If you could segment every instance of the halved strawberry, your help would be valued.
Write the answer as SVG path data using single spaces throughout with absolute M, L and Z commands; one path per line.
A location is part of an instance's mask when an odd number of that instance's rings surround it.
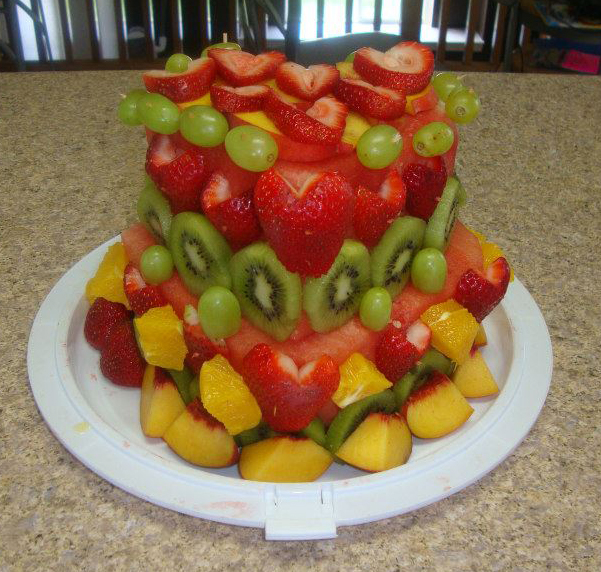
M 438 203 L 438 201 L 446 184 L 447 176 L 445 165 L 440 156 L 428 158 L 429 165 L 422 163 L 411 163 L 404 167 L 402 174 L 402 178 L 406 188 L 406 210 L 408 214 L 414 216 L 427 220 L 432 214 Z
M 232 248 L 237 250 L 257 240 L 261 234 L 261 229 L 253 203 L 253 190 L 252 185 L 244 194 L 233 197 L 229 187 L 229 183 L 226 177 L 220 172 L 216 171 L 211 176 L 203 192 L 202 199 L 203 211 L 216 228 L 223 234 Z
M 158 286 L 146 284 L 139 270 L 131 262 L 127 264 L 124 273 L 124 290 L 130 306 L 133 312 L 138 316 L 142 315 L 151 308 L 167 305 L 167 301 L 161 292 Z
M 383 120 L 390 120 L 400 117 L 405 111 L 406 103 L 406 99 L 404 94 L 394 90 L 382 87 L 376 87 L 362 80 L 342 79 L 335 88 L 335 95 L 350 108 L 364 115 Z
M 197 310 L 192 306 L 187 304 L 184 311 L 183 330 L 184 340 L 188 350 L 185 360 L 186 366 L 190 368 L 194 374 L 198 374 L 204 362 L 209 360 L 219 353 L 228 358 L 229 352 L 225 342 L 214 342 L 205 335 L 199 322 Z
M 180 73 L 173 73 L 162 70 L 153 70 L 144 73 L 142 77 L 147 90 L 150 92 L 160 93 L 176 103 L 191 101 L 200 97 L 207 92 L 216 75 L 216 66 L 214 60 L 207 58 L 200 58 L 190 62 L 187 71 Z
M 480 322 L 496 307 L 506 293 L 510 278 L 510 268 L 505 257 L 499 257 L 487 267 L 484 275 L 471 269 L 465 272 L 459 280 L 454 296 L 455 300 L 462 305 Z
M 314 101 L 332 92 L 334 87 L 338 81 L 340 74 L 336 67 L 326 64 L 311 65 L 307 68 L 293 62 L 285 62 L 279 66 L 276 72 L 275 79 L 279 88 L 285 92 L 299 98 Z
M 261 85 L 253 85 L 236 88 L 224 85 L 212 85 L 210 89 L 211 100 L 212 105 L 221 112 L 230 113 L 256 111 L 262 109 L 264 99 L 270 90 L 269 86 Z
M 123 304 L 109 301 L 102 297 L 98 297 L 87 312 L 84 327 L 84 335 L 89 344 L 96 349 L 101 350 L 105 345 L 111 329 L 115 324 L 130 318 L 131 314 Z
M 245 381 L 259 404 L 264 419 L 275 431 L 296 432 L 306 427 L 328 401 L 337 389 L 340 377 L 338 368 L 331 358 L 325 355 L 315 361 L 306 364 L 299 370 L 293 360 L 284 354 L 275 351 L 266 344 L 257 344 L 243 359 L 243 372 Z
M 259 83 L 273 77 L 278 66 L 286 60 L 285 54 L 275 51 L 265 52 L 256 56 L 245 51 L 214 48 L 208 51 L 208 56 L 215 61 L 218 74 L 226 81 L 230 84 L 236 87 L 247 86 Z
M 384 53 L 369 47 L 365 47 L 356 51 L 353 66 L 355 70 L 371 83 L 398 90 L 406 94 L 412 94 L 417 93 L 424 89 L 428 84 L 434 68 L 434 56 L 432 51 L 426 46 L 417 42 L 401 42 Z
M 142 357 L 136 341 L 132 320 L 123 320 L 114 325 L 111 329 L 105 345 L 101 352 L 100 361 L 100 370 L 106 378 L 118 385 L 132 387 L 141 387 L 146 364 Z

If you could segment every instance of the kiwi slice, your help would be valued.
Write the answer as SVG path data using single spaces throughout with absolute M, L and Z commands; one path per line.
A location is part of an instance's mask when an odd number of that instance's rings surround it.
M 170 230 L 172 219 L 172 212 L 168 201 L 156 187 L 150 178 L 146 177 L 146 182 L 144 187 L 139 196 L 137 203 L 137 211 L 139 219 L 144 225 L 155 237 L 160 243 L 168 243 Z
M 378 244 L 374 247 L 371 257 L 371 278 L 374 286 L 381 286 L 387 289 L 393 299 L 403 288 L 409 279 L 412 259 L 422 246 L 423 239 L 426 223 L 422 219 L 409 216 L 405 216 L 396 219 L 386 231 Z
M 181 212 L 174 217 L 171 224 L 169 244 L 175 266 L 180 276 L 190 291 L 195 295 L 200 296 L 209 286 L 218 285 L 228 288 L 232 285 L 228 267 L 228 263 L 231 257 L 231 249 L 223 237 L 203 215 L 191 212 Z
M 192 401 L 197 398 L 200 398 L 200 386 L 198 376 L 194 376 L 190 381 L 189 383 L 189 387 L 188 392 L 189 390 L 190 401 Z
M 379 393 L 368 396 L 347 406 L 341 410 L 333 420 L 328 429 L 326 436 L 326 446 L 334 454 L 349 436 L 370 413 L 377 412 L 393 413 L 397 409 L 395 398 L 392 390 L 388 389 Z
M 352 240 L 345 240 L 336 258 L 327 273 L 318 278 L 309 278 L 305 281 L 303 293 L 303 305 L 313 329 L 318 332 L 327 332 L 342 326 L 357 312 L 361 299 L 370 286 L 370 260 L 369 251 L 362 243 Z
M 299 435 L 310 438 L 319 445 L 326 448 L 326 434 L 325 427 L 323 422 L 320 418 L 316 417 L 304 428 L 299 432 Z
M 456 219 L 460 201 L 460 190 L 462 187 L 459 181 L 456 177 L 450 177 L 447 182 L 440 199 L 426 226 L 424 235 L 423 248 L 432 247 L 444 252 L 448 244 L 448 241 Z
M 234 439 L 239 447 L 243 447 L 250 444 L 278 435 L 265 421 L 260 421 L 258 425 L 250 429 L 245 430 L 234 436 Z
M 186 367 L 181 371 L 169 369 L 168 372 L 175 383 L 182 399 L 187 406 L 193 399 L 190 393 L 190 383 L 194 377 L 192 372 Z
M 272 249 L 266 243 L 258 242 L 250 245 L 237 252 L 230 261 L 230 267 L 232 278 L 232 289 L 238 299 L 243 315 L 257 327 L 279 341 L 284 341 L 295 329 L 301 311 L 301 283 L 299 275 L 288 271 L 281 263 Z

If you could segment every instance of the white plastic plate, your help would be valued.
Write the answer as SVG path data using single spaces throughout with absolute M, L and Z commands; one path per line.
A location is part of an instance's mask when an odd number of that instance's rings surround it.
M 43 303 L 33 324 L 28 347 L 28 368 L 33 395 L 44 418 L 59 441 L 86 466 L 111 483 L 149 502 L 187 514 L 233 525 L 264 527 L 267 539 L 315 539 L 336 537 L 336 527 L 373 521 L 411 511 L 455 493 L 482 477 L 508 456 L 528 433 L 542 408 L 550 384 L 552 369 L 552 348 L 546 325 L 537 305 L 522 284 L 516 278 L 503 301 L 484 322 L 489 342 L 482 352 L 501 389 L 498 397 L 469 400 L 476 411 L 465 425 L 448 436 L 433 440 L 414 439 L 413 451 L 407 465 L 373 475 L 336 463 L 315 483 L 278 484 L 243 481 L 234 467 L 217 470 L 195 468 L 174 454 L 162 440 L 146 438 L 139 427 L 139 390 L 118 387 L 107 381 L 99 371 L 99 354 L 84 340 L 83 327 L 88 305 L 83 294 L 87 280 L 93 276 L 105 251 L 117 237 L 91 252 L 60 279 Z

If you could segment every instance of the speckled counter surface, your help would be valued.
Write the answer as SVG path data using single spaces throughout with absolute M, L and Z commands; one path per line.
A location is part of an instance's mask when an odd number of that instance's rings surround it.
M 145 143 L 142 131 L 123 127 L 114 119 L 118 94 L 138 85 L 138 72 L 90 72 L 62 74 L 0 74 L 0 356 L 0 571 L 249 570 L 398 570 L 455 572 L 560 570 L 597 571 L 601 569 L 601 267 L 597 245 L 601 243 L 601 79 L 586 77 L 470 74 L 466 81 L 480 92 L 484 108 L 479 119 L 463 131 L 457 167 L 471 199 L 462 219 L 501 244 L 520 278 L 543 310 L 552 338 L 555 361 L 551 390 L 537 424 L 515 453 L 483 479 L 454 496 L 412 513 L 371 524 L 339 528 L 336 541 L 267 543 L 262 530 L 232 527 L 189 517 L 149 504 L 114 487 L 76 461 L 52 435 L 36 408 L 27 379 L 26 344 L 35 313 L 52 286 L 74 263 L 135 219 L 134 205 L 142 177 Z

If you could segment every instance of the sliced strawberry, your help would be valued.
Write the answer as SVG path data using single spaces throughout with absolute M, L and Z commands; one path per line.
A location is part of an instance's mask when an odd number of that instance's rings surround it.
M 111 329 L 105 345 L 101 352 L 100 361 L 100 370 L 106 378 L 118 385 L 132 387 L 141 387 L 146 364 L 141 355 L 136 340 L 132 320 L 123 320 L 114 325 Z
M 302 99 L 314 101 L 332 92 L 334 87 L 338 81 L 340 75 L 335 66 L 324 64 L 312 65 L 307 68 L 292 62 L 285 62 L 279 66 L 276 72 L 275 79 L 279 88 L 289 94 Z
M 335 173 L 322 173 L 315 175 L 299 174 L 300 178 L 295 183 L 287 180 L 273 168 L 263 174 L 255 186 L 254 201 L 259 220 L 269 243 L 288 270 L 306 275 L 319 276 L 328 270 L 340 249 L 349 229 L 352 217 L 353 199 L 352 190 L 346 179 Z
M 123 304 L 109 301 L 101 297 L 97 297 L 87 313 L 84 326 L 84 335 L 89 344 L 96 349 L 102 350 L 105 345 L 109 334 L 112 327 L 116 324 L 131 317 L 131 314 Z
M 253 85 L 236 88 L 224 85 L 213 85 L 210 89 L 211 99 L 212 105 L 221 112 L 231 113 L 257 111 L 262 109 L 264 99 L 270 90 L 269 86 L 261 85 Z
M 412 94 L 417 93 L 424 89 L 428 84 L 434 68 L 434 56 L 432 51 L 426 46 L 417 42 L 401 42 L 384 53 L 369 47 L 365 47 L 356 51 L 353 63 L 354 69 L 370 83 L 401 91 L 406 94 Z
M 233 249 L 237 250 L 257 240 L 261 234 L 261 229 L 253 203 L 253 188 L 251 187 L 244 194 L 234 197 L 232 196 L 227 178 L 221 172 L 213 172 L 203 192 L 202 200 L 203 210 L 205 214 L 213 224 L 225 237 Z
M 431 334 L 430 328 L 419 319 L 405 330 L 401 326 L 400 322 L 392 322 L 384 331 L 376 347 L 375 363 L 377 367 L 390 381 L 394 383 L 400 380 L 426 351 L 430 344 Z
M 227 357 L 229 353 L 227 347 L 224 342 L 214 342 L 205 335 L 199 322 L 197 311 L 193 306 L 187 305 L 184 311 L 183 330 L 184 340 L 188 349 L 188 352 L 185 358 L 185 364 L 192 370 L 194 374 L 198 374 L 204 362 L 210 360 L 217 354 L 221 354 Z
M 362 80 L 344 79 L 337 84 L 335 91 L 335 95 L 350 108 L 364 115 L 383 120 L 389 120 L 397 118 L 404 114 L 406 105 L 406 99 L 404 94 L 394 90 L 382 87 L 376 87 Z
M 279 65 L 283 63 L 287 58 L 282 53 L 275 51 L 265 52 L 256 56 L 243 51 L 218 48 L 209 49 L 208 55 L 215 61 L 218 74 L 226 81 L 230 84 L 236 87 L 247 86 L 259 83 L 273 77 Z
M 510 267 L 504 257 L 498 257 L 486 270 L 484 275 L 471 269 L 466 271 L 461 277 L 457 285 L 454 296 L 455 300 L 468 309 L 479 323 L 496 307 L 506 293 L 510 278 Z
M 142 77 L 147 90 L 151 92 L 159 93 L 176 103 L 191 101 L 196 99 L 208 92 L 209 88 L 215 77 L 216 73 L 216 66 L 214 61 L 209 58 L 200 58 L 190 62 L 187 71 L 180 73 L 173 73 L 163 70 L 153 70 L 144 73 Z
M 446 183 L 447 177 L 446 169 L 443 160 L 439 157 L 429 158 L 430 163 L 434 159 L 436 169 L 421 163 L 411 163 L 406 166 L 402 173 L 402 178 L 405 185 L 407 194 L 406 203 L 406 210 L 409 215 L 419 217 L 425 220 L 429 219 L 437 205 Z
M 184 211 L 199 211 L 201 207 L 201 192 L 207 177 L 203 154 L 200 148 L 192 146 L 181 147 L 176 138 L 163 135 L 155 135 L 147 151 L 146 162 L 146 171 L 157 186 L 168 199 L 174 214 Z
M 166 300 L 158 286 L 146 284 L 139 270 L 130 262 L 126 267 L 124 273 L 124 290 L 130 306 L 133 312 L 138 316 L 142 315 L 151 308 L 163 306 L 167 304 Z
M 276 352 L 266 344 L 257 344 L 243 359 L 243 370 L 244 378 L 250 390 L 256 398 L 263 415 L 263 419 L 276 431 L 296 432 L 306 427 L 333 395 L 339 385 L 339 370 L 331 358 L 325 355 L 315 361 L 306 364 L 299 370 L 293 360 L 284 354 Z

